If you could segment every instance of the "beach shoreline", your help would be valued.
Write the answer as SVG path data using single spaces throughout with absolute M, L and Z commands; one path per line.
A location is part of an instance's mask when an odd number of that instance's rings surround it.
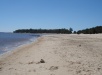
M 0 54 L 0 61 L 1 61 L 7 57 L 8 57 L 13 54 L 24 48 L 29 46 L 34 43 L 36 44 L 39 40 L 40 39 L 43 37 L 41 36 L 35 39 L 34 40 L 34 41 L 26 43 L 25 43 L 14 48 L 4 53 Z
M 102 38 L 102 34 L 82 34 L 52 34 L 50 35 L 45 35 L 38 38 L 37 41 L 34 42 L 23 46 L 18 48 L 11 53 L 12 54 L 4 55 L 3 58 L 0 58 L 0 74 L 3 75 L 69 75 L 101 75 L 102 73 Z

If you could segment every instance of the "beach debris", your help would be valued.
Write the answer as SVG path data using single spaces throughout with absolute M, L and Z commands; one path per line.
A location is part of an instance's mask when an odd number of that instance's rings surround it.
M 31 61 L 33 62 L 29 62 L 28 64 L 33 64 L 35 62 Z
M 58 66 L 51 66 L 49 70 L 53 71 L 58 69 Z
M 2 69 L 2 67 L 0 67 L 0 72 Z
M 41 58 L 40 63 L 44 63 L 46 62 L 42 59 Z
M 78 46 L 81 47 L 81 45 Z
M 97 68 L 99 70 L 102 68 Z
M 42 58 L 40 61 L 35 64 L 45 63 L 45 62 Z

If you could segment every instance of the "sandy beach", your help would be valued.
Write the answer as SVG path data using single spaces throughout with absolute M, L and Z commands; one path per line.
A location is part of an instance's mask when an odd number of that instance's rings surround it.
M 102 34 L 78 34 L 80 35 L 74 34 L 55 34 L 51 35 L 46 35 L 41 37 L 35 42 L 31 44 L 17 48 L 15 51 L 8 55 L 9 54 L 3 55 L 5 56 L 0 57 L 0 75 L 102 75 Z

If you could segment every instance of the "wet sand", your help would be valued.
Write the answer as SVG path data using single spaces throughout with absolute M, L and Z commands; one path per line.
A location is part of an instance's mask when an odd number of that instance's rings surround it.
M 0 75 L 102 75 L 102 34 L 86 34 L 88 35 L 82 34 L 79 35 L 75 34 L 55 34 L 51 35 L 46 35 L 39 38 L 38 41 L 35 42 L 31 44 L 24 46 L 21 47 L 16 49 L 15 51 L 8 55 L 8 54 L 5 55 L 0 58 Z

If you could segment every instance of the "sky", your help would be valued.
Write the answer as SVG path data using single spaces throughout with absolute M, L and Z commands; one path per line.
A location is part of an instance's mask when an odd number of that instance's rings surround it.
M 102 26 L 102 0 L 0 0 L 0 32 L 13 32 L 14 30 L 21 29 L 31 29 L 29 28 L 36 29 L 40 29 L 38 28 L 47 29 L 53 29 L 64 28 L 69 29 L 70 27 L 74 29 L 73 30 L 77 31 L 78 30 L 89 28 L 97 26 Z

